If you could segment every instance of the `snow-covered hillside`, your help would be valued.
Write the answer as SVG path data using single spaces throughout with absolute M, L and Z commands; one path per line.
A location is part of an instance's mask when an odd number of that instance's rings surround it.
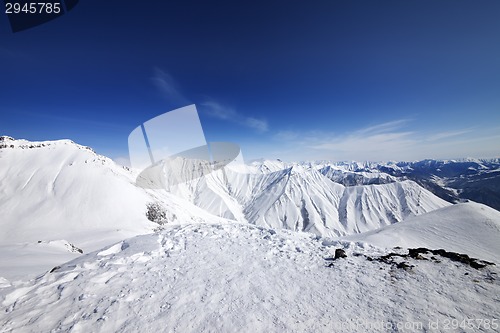
M 2 232 L 0 236 L 0 243 L 25 241 L 34 242 L 41 240 L 67 238 L 72 242 L 77 242 L 79 246 L 84 246 L 97 237 L 104 237 L 112 231 L 120 230 L 123 237 L 147 231 L 148 225 L 143 209 L 149 199 L 143 191 L 132 184 L 127 170 L 114 164 L 110 159 L 97 155 L 89 148 L 78 145 L 68 140 L 48 142 L 30 142 L 22 140 L 8 142 L 13 148 L 0 149 L 0 191 L 2 198 L 0 202 L 0 210 L 2 218 Z
M 4 310 L 0 312 L 0 324 L 5 332 L 156 332 L 415 332 L 446 331 L 446 327 L 453 327 L 452 320 L 483 319 L 469 323 L 475 332 L 492 332 L 492 319 L 499 318 L 498 296 L 500 292 L 497 266 L 476 269 L 440 256 L 434 260 L 428 256 L 428 260 L 404 259 L 410 269 L 403 265 L 375 260 L 389 251 L 361 243 L 329 241 L 310 234 L 276 231 L 246 224 L 230 223 L 224 224 L 170 225 L 160 234 L 139 236 L 87 255 L 60 266 L 30 282 L 18 283 L 13 287 L 0 289 L 0 301 Z M 344 249 L 348 257 L 331 260 L 336 249 Z
M 409 180 L 387 184 L 350 187 L 345 187 L 331 181 L 316 169 L 298 165 L 279 170 L 281 163 L 265 162 L 259 166 L 220 170 L 202 178 L 197 178 L 188 183 L 168 188 L 171 193 L 162 190 L 148 191 L 134 185 L 138 170 L 133 172 L 117 165 L 108 158 L 96 154 L 89 148 L 78 145 L 68 140 L 40 142 L 7 139 L 2 140 L 4 148 L 0 149 L 0 170 L 2 199 L 0 206 L 3 232 L 0 236 L 0 244 L 7 242 L 32 242 L 64 239 L 85 250 L 92 249 L 118 239 L 150 231 L 153 227 L 145 217 L 144 211 L 148 202 L 159 201 L 166 206 L 171 218 L 196 215 L 208 219 L 214 218 L 209 213 L 225 218 L 265 226 L 301 231 L 309 231 L 319 235 L 344 235 L 371 230 L 400 221 L 409 216 L 428 212 L 449 204 Z M 194 209 L 182 199 L 186 199 L 203 209 Z M 265 168 L 279 171 L 264 172 Z
M 360 241 L 387 248 L 399 246 L 406 248 L 415 247 L 442 248 L 448 251 L 463 252 L 475 257 L 500 263 L 500 212 L 485 205 L 469 202 L 446 207 L 423 215 L 412 217 L 400 223 L 388 226 L 361 234 L 353 235 L 343 238 L 350 241 Z
M 150 232 L 157 226 L 146 219 L 145 211 L 148 203 L 157 202 L 166 209 L 166 223 L 178 221 L 208 221 L 215 222 L 226 219 L 269 227 L 311 232 L 320 235 L 331 237 L 369 231 L 401 221 L 410 216 L 422 214 L 449 204 L 411 181 L 345 187 L 330 180 L 324 173 L 328 164 L 286 164 L 280 161 L 264 161 L 247 166 L 235 166 L 214 172 L 205 177 L 195 178 L 187 183 L 169 187 L 165 190 L 146 190 L 136 185 L 135 181 L 140 170 L 132 170 L 116 165 L 113 161 L 69 140 L 34 142 L 2 137 L 0 148 L 0 217 L 0 247 L 5 259 L 0 262 L 0 276 L 13 278 L 45 268 L 54 263 L 73 258 L 80 254 L 77 250 L 91 251 L 121 239 Z M 356 169 L 364 165 L 350 164 L 334 168 Z M 44 253 L 43 259 L 29 260 L 38 253 Z
M 499 317 L 500 212 L 476 203 L 450 205 L 412 181 L 388 177 L 368 164 L 286 163 L 279 161 L 262 161 L 249 166 L 237 165 L 161 190 L 147 190 L 134 183 L 140 170 L 129 170 L 85 147 L 67 140 L 35 142 L 0 137 L 0 332 L 125 332 L 148 331 L 186 332 L 284 332 L 414 332 L 445 331 L 449 328 L 486 332 L 497 331 Z M 153 223 L 146 218 L 147 205 L 154 202 L 164 210 L 163 225 Z M 344 181 L 354 181 L 353 186 L 345 186 L 329 179 L 346 174 Z
M 412 181 L 405 181 L 376 185 L 363 185 L 347 187 L 331 181 L 317 169 L 296 165 L 283 169 L 277 169 L 280 164 L 265 162 L 257 166 L 235 170 L 230 168 L 212 173 L 206 177 L 172 187 L 171 191 L 213 214 L 240 221 L 268 227 L 310 232 L 324 236 L 337 236 L 368 231 L 401 221 L 409 216 L 417 215 L 450 205 Z
M 219 221 L 220 219 L 164 191 L 147 191 L 135 185 L 136 173 L 115 164 L 112 160 L 97 154 L 90 148 L 79 145 L 69 140 L 34 142 L 2 137 L 0 147 L 0 277 L 17 278 L 46 270 L 55 264 L 80 256 L 79 249 L 88 252 L 117 241 L 140 234 L 152 232 L 158 225 L 149 221 L 145 215 L 147 203 L 158 202 L 166 208 L 166 223 L 176 221 Z

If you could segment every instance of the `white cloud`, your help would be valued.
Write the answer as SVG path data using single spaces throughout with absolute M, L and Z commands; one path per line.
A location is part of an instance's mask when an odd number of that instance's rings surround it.
M 408 147 L 410 145 L 415 143 L 415 140 L 411 138 L 412 132 L 397 132 L 393 133 L 383 133 L 366 136 L 361 136 L 356 134 L 343 137 L 335 137 L 324 140 L 318 144 L 309 145 L 310 148 L 344 152 L 364 151 L 365 152 L 376 152 L 390 150 L 397 150 Z
M 260 132 L 263 132 L 268 131 L 268 124 L 266 120 L 254 118 L 252 117 L 247 117 L 243 119 L 243 124 L 248 127 L 253 128 Z
M 282 141 L 289 141 L 297 139 L 299 137 L 299 133 L 297 131 L 287 130 L 283 130 L 285 131 L 280 131 L 273 135 L 274 139 Z
M 436 133 L 432 135 L 427 138 L 428 141 L 434 141 L 441 140 L 443 139 L 461 135 L 464 134 L 469 133 L 473 130 L 469 129 L 468 130 L 448 131 Z
M 441 131 L 431 132 L 418 129 L 414 126 L 410 126 L 412 121 L 406 118 L 362 128 L 348 133 L 339 134 L 314 131 L 305 132 L 289 131 L 278 132 L 274 137 L 276 145 L 267 152 L 273 155 L 262 157 L 271 158 L 279 158 L 289 160 L 356 160 L 360 161 L 415 160 L 429 158 L 487 157 L 495 157 L 500 155 L 500 134 L 500 130 L 496 128 L 484 129 L 445 129 Z
M 410 119 L 398 119 L 400 120 L 396 120 L 379 124 L 374 125 L 360 129 L 355 132 L 359 134 L 359 135 L 363 134 L 367 135 L 371 134 L 384 133 L 390 132 L 398 129 L 409 122 L 410 122 Z
M 269 129 L 267 121 L 264 119 L 259 119 L 252 117 L 248 117 L 241 114 L 232 109 L 213 101 L 208 101 L 200 104 L 205 107 L 204 112 L 208 115 L 212 117 L 239 124 L 253 129 L 259 132 L 265 132 Z
M 151 78 L 153 82 L 166 99 L 174 104 L 179 106 L 183 106 L 191 103 L 189 101 L 180 91 L 177 84 L 170 74 L 156 67 L 154 71 L 154 76 Z
M 268 131 L 269 128 L 267 120 L 253 117 L 249 117 L 241 114 L 232 109 L 222 105 L 214 101 L 209 101 L 202 102 L 200 105 L 205 107 L 203 111 L 209 116 L 234 123 L 251 128 L 261 133 Z M 173 104 L 179 106 L 184 106 L 188 104 L 192 104 L 186 96 L 181 91 L 172 76 L 167 72 L 158 68 L 154 68 L 154 75 L 151 79 L 155 85 L 165 98 Z

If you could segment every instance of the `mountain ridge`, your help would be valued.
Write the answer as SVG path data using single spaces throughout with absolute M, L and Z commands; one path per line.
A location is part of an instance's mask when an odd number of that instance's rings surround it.
M 48 260 L 44 265 L 60 261 L 61 251 L 68 247 L 55 244 L 69 244 L 86 252 L 91 251 L 118 240 L 140 234 L 150 233 L 161 226 L 148 220 L 146 216 L 149 203 L 156 203 L 165 211 L 163 223 L 210 221 L 216 223 L 229 220 L 250 223 L 266 227 L 310 232 L 320 236 L 337 237 L 371 230 L 402 221 L 410 216 L 421 214 L 449 205 L 410 180 L 381 184 L 345 186 L 328 179 L 312 164 L 295 165 L 279 170 L 283 162 L 267 162 L 263 165 L 234 165 L 178 186 L 170 190 L 148 190 L 137 186 L 135 180 L 140 171 L 117 165 L 109 158 L 99 155 L 92 149 L 69 140 L 39 141 L 18 140 L 3 136 L 0 141 L 0 195 L 0 225 L 3 231 L 0 237 L 0 243 L 7 258 L 2 269 L 29 273 L 31 262 L 20 260 L 34 255 L 44 246 L 44 250 L 54 254 L 54 259 Z M 63 253 L 68 260 L 78 254 L 68 251 Z M 26 271 L 22 266 L 26 263 Z
M 143 189 L 134 182 L 140 171 L 119 166 L 112 161 L 70 141 L 33 143 L 8 140 L 8 148 L 0 149 L 0 227 L 4 232 L 0 236 L 0 325 L 3 331 L 39 332 L 44 331 L 180 331 L 258 331 L 373 332 L 398 331 L 427 332 L 435 329 L 430 325 L 454 318 L 495 318 L 500 315 L 496 296 L 500 291 L 498 276 L 500 223 L 500 212 L 479 203 L 448 204 L 409 179 L 381 184 L 345 186 L 332 181 L 314 167 L 299 165 L 273 171 L 279 164 L 269 162 L 264 167 L 235 165 L 173 187 L 172 191 Z M 159 224 L 150 222 L 145 215 L 149 203 L 160 205 L 162 219 Z M 474 267 L 452 259 L 470 256 L 493 263 Z M 423 247 L 417 256 L 410 256 L 410 247 Z M 477 331 L 489 331 L 483 325 Z

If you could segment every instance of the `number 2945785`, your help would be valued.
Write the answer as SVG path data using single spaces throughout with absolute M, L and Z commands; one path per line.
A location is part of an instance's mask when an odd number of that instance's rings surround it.
M 21 3 L 17 2 L 5 2 L 5 13 L 8 14 L 57 14 L 61 13 L 61 2 L 25 2 Z

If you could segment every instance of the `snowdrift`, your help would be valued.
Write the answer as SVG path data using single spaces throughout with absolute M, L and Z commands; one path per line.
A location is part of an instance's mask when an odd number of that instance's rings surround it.
M 442 208 L 426 214 L 409 218 L 403 222 L 376 230 L 343 238 L 352 241 L 362 241 L 382 247 L 392 247 L 399 246 L 408 248 L 413 247 L 425 247 L 435 249 L 442 248 L 446 250 L 467 254 L 471 256 L 495 262 L 500 265 L 500 212 L 485 205 L 469 202 Z

